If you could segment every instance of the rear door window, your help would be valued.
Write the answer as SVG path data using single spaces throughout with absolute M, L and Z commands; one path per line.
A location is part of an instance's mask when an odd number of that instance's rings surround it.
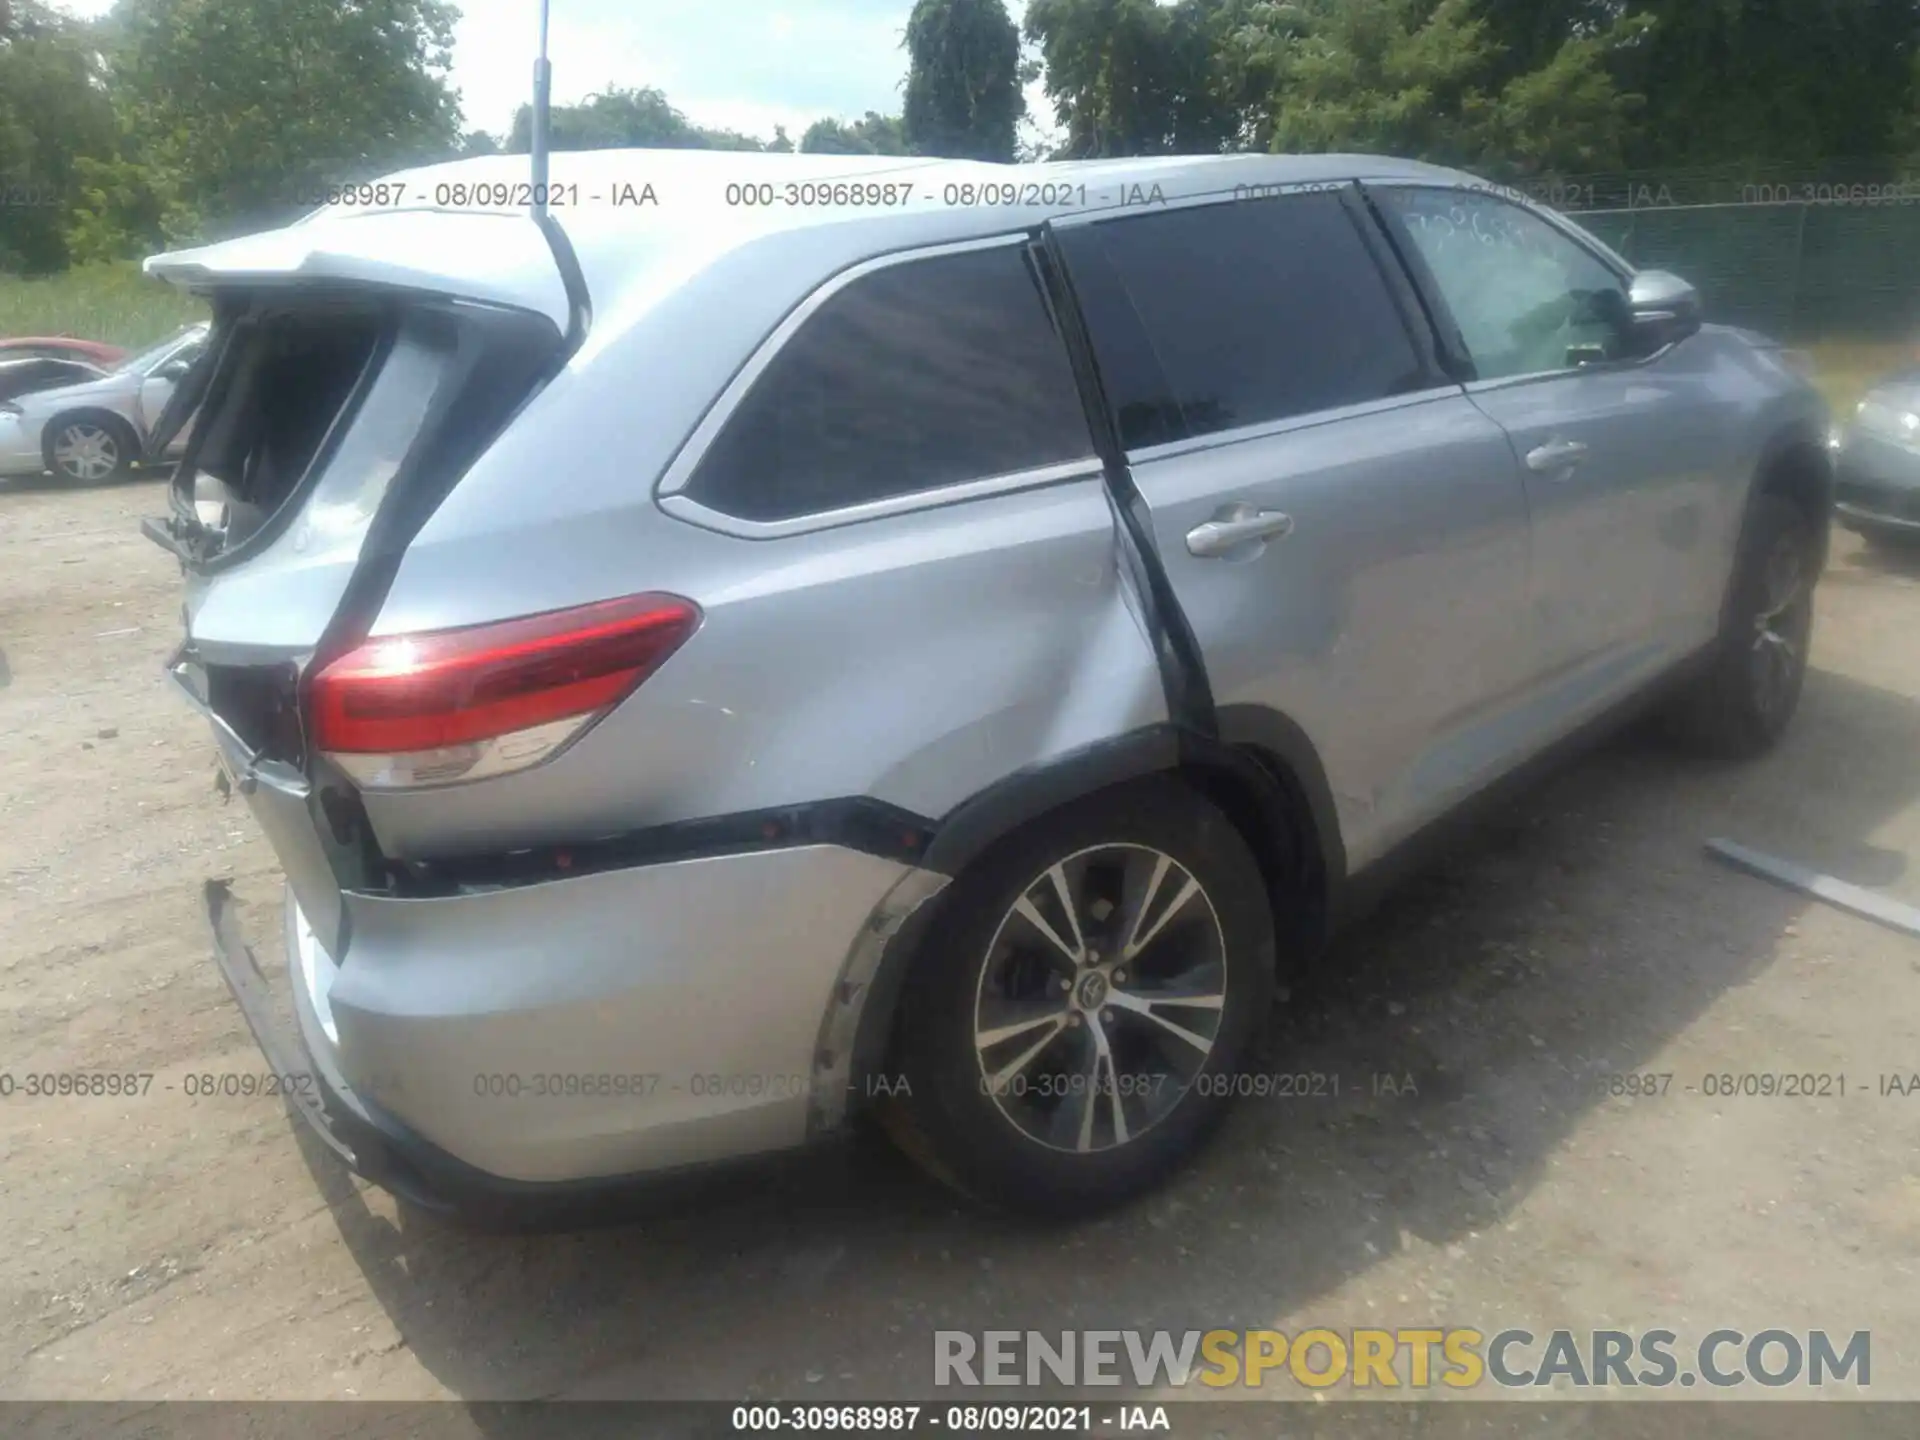
M 1160 211 L 1068 229 L 1060 233 L 1090 325 L 1103 376 L 1129 449 L 1377 400 L 1434 384 L 1371 254 L 1336 192 L 1318 191 Z M 1149 352 L 1158 367 L 1142 363 Z
M 756 522 L 790 519 L 1089 458 L 1094 450 L 1068 359 L 1021 245 L 1006 245 L 903 262 L 862 275 L 829 296 L 774 355 L 703 457 L 685 493 L 715 511 Z

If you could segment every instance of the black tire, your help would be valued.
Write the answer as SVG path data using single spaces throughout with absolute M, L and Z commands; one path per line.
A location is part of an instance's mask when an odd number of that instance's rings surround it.
M 77 411 L 54 417 L 43 431 L 43 460 L 48 470 L 68 485 L 102 484 L 126 478 L 139 454 L 140 442 L 135 430 L 121 417 L 106 411 Z M 100 461 L 107 462 L 104 470 L 97 468 Z
M 1788 726 L 1801 695 L 1813 622 L 1813 589 L 1817 576 L 1817 538 L 1803 510 L 1784 497 L 1762 496 L 1757 499 L 1735 568 L 1726 616 L 1706 670 L 1683 691 L 1669 714 L 1670 731 L 1694 749 L 1729 758 L 1746 758 L 1760 754 L 1775 744 Z M 1790 587 L 1781 580 L 1789 571 L 1796 577 Z
M 1233 1080 L 1271 1006 L 1275 964 L 1273 919 L 1260 871 L 1229 819 L 1209 802 L 1171 777 L 1133 783 L 1051 813 L 998 845 L 950 885 L 902 995 L 895 1054 L 905 1086 L 881 1111 L 881 1121 L 903 1149 L 943 1182 L 988 1205 L 1043 1216 L 1081 1216 L 1122 1203 L 1159 1183 L 1201 1144 L 1224 1115 Z M 1025 902 L 1091 958 L 1079 967 L 1015 908 Z M 1028 1049 L 1031 1034 L 1046 1047 L 996 1095 L 989 1077 Z M 1030 1024 L 1040 1027 L 976 1049 L 976 1036 Z M 1077 920 L 1064 923 L 1055 869 L 1076 903 Z M 1070 1028 L 1023 1018 L 1051 1006 Z M 1169 1020 L 1212 1045 L 1205 1053 L 1167 1026 Z M 1130 958 L 1124 943 L 1128 929 L 1146 942 Z

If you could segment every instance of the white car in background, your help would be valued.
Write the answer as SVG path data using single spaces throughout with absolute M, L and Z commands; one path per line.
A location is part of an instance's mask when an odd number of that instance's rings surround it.
M 66 483 L 97 483 L 125 475 L 141 455 L 148 433 L 179 382 L 205 348 L 209 329 L 205 322 L 183 328 L 158 344 L 135 355 L 97 379 L 24 395 L 0 404 L 0 476 L 37 475 L 49 470 Z M 183 449 L 188 428 L 183 426 L 168 447 L 169 456 Z

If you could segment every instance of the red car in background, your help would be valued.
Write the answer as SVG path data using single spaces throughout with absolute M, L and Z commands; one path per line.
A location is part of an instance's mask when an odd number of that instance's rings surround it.
M 29 358 L 68 359 L 83 361 L 104 368 L 113 366 L 125 359 L 127 354 L 124 348 L 110 344 L 63 336 L 53 337 L 0 337 L 0 361 Z

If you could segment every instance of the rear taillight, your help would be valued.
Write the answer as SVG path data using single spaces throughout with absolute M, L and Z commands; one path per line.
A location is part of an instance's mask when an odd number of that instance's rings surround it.
M 527 768 L 552 756 L 622 700 L 676 650 L 700 623 L 700 611 L 691 602 L 671 595 L 647 594 L 480 626 L 371 640 L 325 665 L 313 678 L 308 696 L 313 745 L 365 788 L 396 789 L 464 782 Z

